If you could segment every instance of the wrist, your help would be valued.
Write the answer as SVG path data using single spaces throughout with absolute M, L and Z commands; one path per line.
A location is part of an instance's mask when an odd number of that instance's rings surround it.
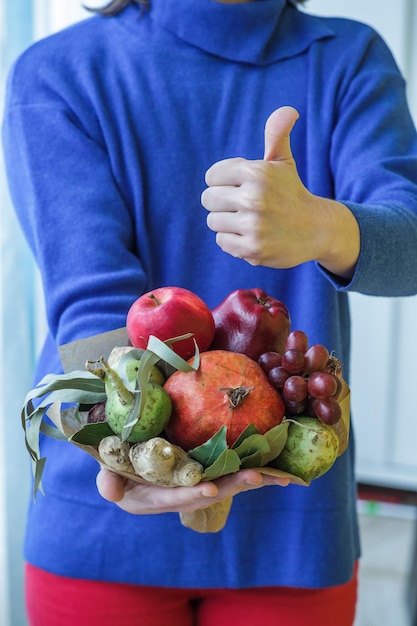
M 352 278 L 360 252 L 360 230 L 356 218 L 346 205 L 338 201 L 319 197 L 315 197 L 315 212 L 319 218 L 318 223 L 319 235 L 319 252 L 316 259 L 326 270 L 342 278 L 348 279 Z

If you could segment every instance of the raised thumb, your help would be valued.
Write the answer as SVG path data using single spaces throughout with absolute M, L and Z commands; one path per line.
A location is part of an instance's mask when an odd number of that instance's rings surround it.
M 264 160 L 271 161 L 287 160 L 292 158 L 292 154 L 290 144 L 290 134 L 299 116 L 297 110 L 289 106 L 284 106 L 275 110 L 268 118 L 265 125 L 265 147 Z

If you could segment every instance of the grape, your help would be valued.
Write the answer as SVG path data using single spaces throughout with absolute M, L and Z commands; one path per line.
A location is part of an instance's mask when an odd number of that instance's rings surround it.
M 284 352 L 282 358 L 282 366 L 291 374 L 302 374 L 304 369 L 304 364 L 305 360 L 304 357 L 304 353 L 298 350 L 294 349 L 289 349 Z
M 303 377 L 299 375 L 291 375 L 285 382 L 283 386 L 283 391 L 284 401 L 289 400 L 293 402 L 298 402 L 306 400 L 308 393 L 308 385 L 307 380 Z
M 304 374 L 311 374 L 317 371 L 324 371 L 329 357 L 329 353 L 326 347 L 320 344 L 314 344 L 305 352 L 304 357 Z
M 308 338 L 305 332 L 298 330 L 293 330 L 288 336 L 285 343 L 285 350 L 291 349 L 298 350 L 304 354 L 307 350 L 308 346 Z
M 273 351 L 269 351 L 260 355 L 259 360 L 258 358 L 258 363 L 267 374 L 272 368 L 273 368 L 281 365 L 282 357 L 278 352 Z
M 310 396 L 308 396 L 307 401 L 306 411 L 307 415 L 313 417 L 317 417 L 314 407 L 314 403 L 316 399 Z
M 307 399 L 306 399 L 299 401 L 292 401 L 288 399 L 284 398 L 284 402 L 287 412 L 294 415 L 298 415 L 305 414 L 307 405 Z
M 107 402 L 103 401 L 92 406 L 89 411 L 87 417 L 87 423 L 94 423 L 106 421 L 106 417 L 105 408 L 106 403 Z
M 335 396 L 338 390 L 338 383 L 337 379 L 334 375 L 324 372 L 317 371 L 311 374 L 308 380 L 308 393 L 315 398 L 324 399 L 333 396 Z
M 342 413 L 341 408 L 336 399 L 331 397 L 324 399 L 314 399 L 313 404 L 313 408 L 317 418 L 318 418 L 323 422 L 328 425 L 333 425 L 337 423 L 341 417 Z
M 268 373 L 268 379 L 273 386 L 277 389 L 282 389 L 285 382 L 291 375 L 283 366 L 278 366 L 271 369 Z

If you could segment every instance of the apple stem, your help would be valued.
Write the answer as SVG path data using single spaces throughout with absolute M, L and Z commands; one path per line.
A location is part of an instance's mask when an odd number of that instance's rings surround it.
M 155 303 L 158 307 L 161 303 L 153 293 L 150 293 L 148 297 L 155 302 Z

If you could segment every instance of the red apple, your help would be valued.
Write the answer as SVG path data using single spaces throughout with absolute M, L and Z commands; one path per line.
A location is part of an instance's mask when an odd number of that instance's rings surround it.
M 291 324 L 289 311 L 284 303 L 272 297 L 259 288 L 251 289 L 237 289 L 228 296 L 212 311 L 215 323 L 215 336 L 211 348 L 231 351 L 245 354 L 254 360 L 258 360 L 261 354 L 270 351 L 275 351 L 282 354 L 284 350 L 285 342 L 289 334 Z
M 184 288 L 172 286 L 158 288 L 142 295 L 133 303 L 128 312 L 126 323 L 127 332 L 132 345 L 138 348 L 146 348 L 150 334 L 163 341 L 192 332 L 194 337 L 176 342 L 172 345 L 172 349 L 186 360 L 195 354 L 194 338 L 201 352 L 208 349 L 213 339 L 215 330 L 213 316 L 209 308 L 203 300 L 193 292 Z

